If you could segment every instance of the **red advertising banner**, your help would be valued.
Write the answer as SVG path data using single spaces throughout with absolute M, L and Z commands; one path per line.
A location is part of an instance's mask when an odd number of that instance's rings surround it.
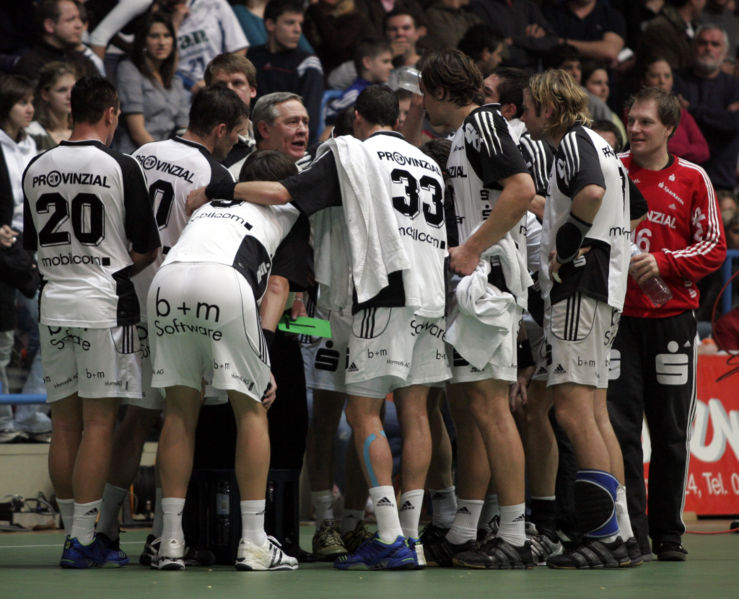
M 730 358 L 724 355 L 701 355 L 698 360 L 697 401 L 691 444 L 690 465 L 686 491 L 685 510 L 702 515 L 739 515 L 739 357 Z M 644 475 L 647 482 L 651 447 L 648 433 L 645 426 L 642 440 L 644 452 Z

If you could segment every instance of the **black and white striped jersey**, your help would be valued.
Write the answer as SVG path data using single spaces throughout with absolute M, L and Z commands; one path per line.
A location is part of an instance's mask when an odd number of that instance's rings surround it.
M 604 139 L 587 127 L 576 125 L 564 135 L 554 155 L 555 163 L 551 176 L 543 223 L 540 255 L 541 259 L 540 279 L 543 297 L 549 295 L 552 304 L 574 294 L 576 290 L 618 309 L 623 308 L 630 257 L 630 196 L 627 173 L 610 146 Z M 560 276 L 563 282 L 553 284 L 548 267 L 549 253 L 555 249 L 557 232 L 569 216 L 573 197 L 590 183 L 605 188 L 605 194 L 598 212 L 582 246 L 591 248 L 587 254 L 561 267 Z
M 40 305 L 40 322 L 45 325 L 96 328 L 105 328 L 136 323 L 139 319 L 139 304 L 129 275 L 132 264 L 128 249 L 146 254 L 160 245 L 142 170 L 133 158 L 111 150 L 97 140 L 66 142 L 34 158 L 24 173 L 24 226 L 26 248 L 38 250 L 38 262 L 43 281 Z
M 146 298 L 151 281 L 167 254 L 177 241 L 188 220 L 186 212 L 186 202 L 188 194 L 194 190 L 214 182 L 233 181 L 231 173 L 213 157 L 207 149 L 200 144 L 180 137 L 146 144 L 137 149 L 132 155 L 140 164 L 144 172 L 163 250 L 153 263 L 133 278 L 141 305 L 142 321 L 146 319 Z
M 163 265 L 179 262 L 207 262 L 230 265 L 245 277 L 254 291 L 255 300 L 259 300 L 264 292 L 275 252 L 298 218 L 299 211 L 292 205 L 265 207 L 246 202 L 215 200 L 206 204 L 193 213 L 178 242 L 167 255 Z

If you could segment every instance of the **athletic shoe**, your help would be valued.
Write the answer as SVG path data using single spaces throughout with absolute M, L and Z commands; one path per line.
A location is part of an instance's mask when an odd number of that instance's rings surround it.
M 609 543 L 596 539 L 588 538 L 574 551 L 551 557 L 547 561 L 547 566 L 556 569 L 594 569 L 627 567 L 631 564 L 625 543 L 618 536 L 615 541 Z
M 668 542 L 659 542 L 654 545 L 653 552 L 656 554 L 659 561 L 685 561 L 688 552 L 680 543 Z
M 549 557 L 560 555 L 564 552 L 564 547 L 559 539 L 553 540 L 548 534 L 536 532 L 530 535 L 527 529 L 527 539 L 531 545 L 531 553 L 535 563 L 538 565 L 544 565 Z
M 175 539 L 170 539 L 165 542 L 160 539 L 156 539 L 152 544 L 158 541 L 159 547 L 157 555 L 151 562 L 150 567 L 154 569 L 172 571 L 185 569 L 185 564 L 184 559 L 186 548 L 184 542 L 180 542 Z
M 370 541 L 374 538 L 374 534 L 367 529 L 362 521 L 359 521 L 353 530 L 342 534 L 342 541 L 345 548 L 348 553 L 355 553 L 359 548 L 363 544 Z
M 264 544 L 259 546 L 244 538 L 240 539 L 235 565 L 236 569 L 242 571 L 264 571 L 297 570 L 299 561 L 283 552 L 279 543 L 274 537 L 268 536 Z
M 424 545 L 430 545 L 443 541 L 450 529 L 442 527 L 430 523 L 424 527 L 419 536 L 420 542 Z
M 378 534 L 375 534 L 372 540 L 361 545 L 355 553 L 339 557 L 334 563 L 335 568 L 343 570 L 383 570 L 418 569 L 418 563 L 415 552 L 409 547 L 404 537 L 399 536 L 391 543 L 387 543 L 381 540 Z
M 96 537 L 99 542 L 103 544 L 104 547 L 110 551 L 118 553 L 118 559 L 125 559 L 125 564 L 121 565 L 126 565 L 129 561 L 127 556 L 125 552 L 120 549 L 120 537 L 113 540 L 103 533 L 96 533 Z
M 93 540 L 90 544 L 86 545 L 81 544 L 77 539 L 66 536 L 62 557 L 60 563 L 61 568 L 80 569 L 85 569 L 97 567 L 120 567 L 128 564 L 128 558 L 123 552 L 110 549 L 96 537 Z
M 477 550 L 479 545 L 477 541 L 473 539 L 460 544 L 452 544 L 444 538 L 440 541 L 430 544 L 424 544 L 424 553 L 426 565 L 432 567 L 453 567 L 453 558 L 457 555 L 461 553 Z
M 630 561 L 630 567 L 634 567 L 642 565 L 644 561 L 638 541 L 635 537 L 631 536 L 625 543 L 626 548 Z
M 514 546 L 500 537 L 493 537 L 473 550 L 462 552 L 455 555 L 452 560 L 454 566 L 459 567 L 485 569 L 528 569 L 536 565 L 532 558 L 531 545 L 527 540 L 521 548 Z
M 426 567 L 426 564 L 424 552 L 423 545 L 420 539 L 414 538 L 408 538 L 407 543 L 409 547 L 415 554 L 419 569 L 422 569 Z
M 337 524 L 335 520 L 324 520 L 320 527 L 316 531 L 312 540 L 312 551 L 317 561 L 333 561 L 341 555 L 347 554 L 347 550 L 344 544 Z
M 156 560 L 162 538 L 156 538 L 153 534 L 149 534 L 146 539 L 144 550 L 139 557 L 139 563 L 144 566 L 149 566 Z
M 22 443 L 28 441 L 29 439 L 28 435 L 25 432 L 13 429 L 0 431 L 0 443 Z

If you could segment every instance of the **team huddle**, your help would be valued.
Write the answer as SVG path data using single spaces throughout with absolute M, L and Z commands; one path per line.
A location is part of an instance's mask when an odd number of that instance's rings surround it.
M 370 535 L 357 515 L 353 544 L 339 539 L 318 557 L 333 560 L 337 569 L 416 569 L 429 566 L 499 569 L 628 567 L 643 562 L 626 505 L 622 456 L 606 408 L 611 350 L 624 306 L 631 255 L 630 234 L 647 205 L 607 141 L 588 127 L 587 96 L 565 71 L 550 70 L 523 81 L 522 127 L 510 125 L 497 104 L 480 102 L 483 80 L 475 64 L 458 51 L 449 49 L 424 59 L 420 82 L 429 123 L 450 136 L 441 152 L 414 147 L 397 132 L 398 99 L 386 86 L 372 85 L 357 96 L 352 133 L 325 141 L 301 172 L 284 153 L 260 149 L 246 157 L 237 181 L 221 163 L 248 125 L 248 108 L 226 85 L 207 86 L 194 97 L 187 131 L 181 137 L 145 144 L 129 156 L 107 149 L 117 125 L 119 106 L 115 89 L 102 79 L 82 78 L 72 90 L 73 137 L 32 160 L 24 175 L 26 245 L 36 251 L 43 280 L 40 303 L 41 352 L 54 424 L 49 465 L 67 536 L 60 564 L 71 569 L 129 563 L 117 543 L 117 509 L 106 512 L 102 492 L 115 473 L 125 491 L 137 467 L 144 436 L 163 409 L 164 418 L 157 456 L 159 510 L 142 558 L 154 568 L 180 571 L 188 561 L 182 517 L 192 467 L 198 414 L 202 403 L 231 402 L 237 425 L 235 472 L 241 501 L 242 534 L 234 564 L 238 570 L 293 570 L 299 566 L 264 529 L 265 492 L 270 458 L 267 410 L 276 398 L 269 351 L 274 334 L 259 315 L 271 273 L 292 256 L 314 252 L 315 314 L 331 322 L 332 339 L 315 339 L 303 348 L 308 387 L 341 395 L 352 432 L 351 458 L 363 476 L 360 511 L 369 492 L 378 530 Z M 555 523 L 551 454 L 554 437 L 547 415 L 552 405 L 577 459 L 574 500 L 577 522 L 563 533 Z M 393 457 L 383 426 L 383 403 L 392 392 L 402 433 L 399 499 L 393 487 Z M 438 408 L 445 393 L 456 428 L 457 470 L 452 476 L 450 443 Z M 540 406 L 532 428 L 520 433 L 511 407 Z M 421 532 L 419 523 L 425 490 L 430 488 L 434 520 Z M 317 517 L 317 536 L 336 538 L 329 509 Z M 320 368 L 326 347 L 339 356 L 335 369 Z M 668 102 L 660 95 L 637 97 L 634 105 Z M 117 399 L 129 407 L 116 432 Z M 541 223 L 530 211 L 545 196 Z M 531 492 L 530 523 L 526 511 L 526 484 Z M 296 224 L 309 217 L 310 234 Z

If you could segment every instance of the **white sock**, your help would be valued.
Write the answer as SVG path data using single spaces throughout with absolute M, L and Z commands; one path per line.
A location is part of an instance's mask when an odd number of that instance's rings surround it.
M 491 525 L 495 516 L 500 516 L 500 509 L 497 494 L 486 495 L 478 524 L 479 529 L 487 531 L 491 529 Z
M 162 490 L 160 486 L 155 489 L 155 498 L 154 515 L 152 525 L 152 534 L 155 539 L 161 537 L 163 528 L 162 505 Z
M 74 498 L 62 499 L 57 498 L 57 503 L 64 528 L 65 536 L 69 536 L 72 528 L 74 509 Z
M 500 506 L 500 526 L 496 537 L 501 538 L 512 545 L 519 547 L 524 545 L 525 541 L 525 503 L 506 506 Z
M 394 489 L 392 485 L 369 488 L 369 493 L 374 507 L 374 511 L 377 522 L 377 529 L 380 539 L 387 543 L 391 543 L 395 541 L 398 536 L 402 536 L 403 532 L 400 523 L 396 504 L 395 500 Z
M 451 544 L 461 544 L 465 542 L 476 538 L 477 530 L 477 525 L 483 505 L 483 500 L 470 500 L 458 498 L 457 503 L 458 507 L 455 516 L 453 524 L 449 532 L 447 533 L 446 538 Z
M 333 507 L 334 499 L 333 494 L 331 489 L 329 489 L 311 493 L 313 508 L 314 506 L 314 515 L 316 523 L 316 527 L 319 528 L 325 520 L 334 520 L 334 512 Z
M 100 511 L 102 499 L 86 503 L 80 503 L 74 502 L 73 521 L 70 533 L 70 537 L 75 538 L 83 545 L 87 545 L 93 541 L 95 524 Z
M 264 545 L 267 540 L 267 536 L 264 527 L 264 521 L 266 500 L 245 500 L 240 502 L 240 508 L 242 520 L 242 538 L 246 539 L 258 546 Z
M 185 542 L 182 524 L 182 518 L 185 502 L 185 498 L 163 497 L 161 502 L 162 508 L 163 529 L 161 537 L 164 543 L 172 539 L 174 539 L 181 543 Z
M 400 495 L 399 519 L 403 535 L 408 539 L 418 539 L 419 535 L 418 530 L 424 495 L 424 489 L 419 489 L 404 492 Z
M 626 489 L 624 485 L 619 485 L 616 496 L 616 502 L 615 506 L 618 525 L 623 542 L 634 536 L 631 524 L 627 505 L 626 494 Z
M 124 500 L 128 497 L 129 491 L 130 490 L 106 483 L 103 491 L 101 511 L 97 527 L 97 532 L 105 534 L 109 539 L 114 540 L 119 537 L 119 513 Z
M 341 525 L 341 535 L 345 534 L 354 530 L 359 522 L 362 522 L 364 518 L 364 509 L 355 510 L 346 508 L 344 508 Z
M 429 489 L 432 506 L 432 524 L 442 528 L 450 528 L 454 521 L 454 517 L 457 509 L 457 505 L 455 493 L 455 487 L 453 486 L 443 489 Z

